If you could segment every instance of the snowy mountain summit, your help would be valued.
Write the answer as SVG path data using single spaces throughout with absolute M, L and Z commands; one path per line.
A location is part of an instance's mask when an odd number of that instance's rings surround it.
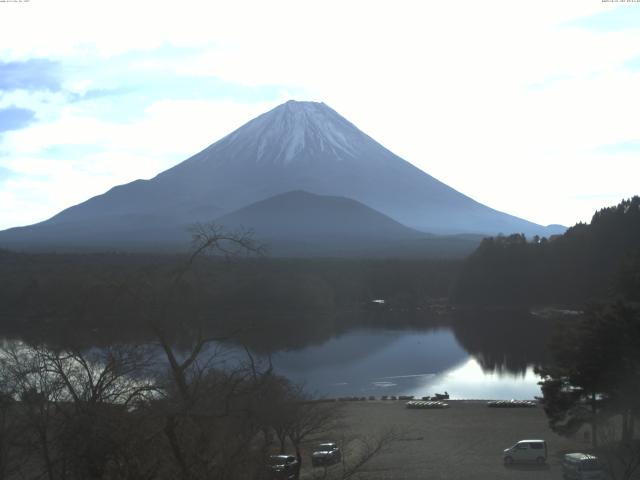
M 185 228 L 196 221 L 258 219 L 257 215 L 278 217 L 279 226 L 287 223 L 279 211 L 281 205 L 306 198 L 315 211 L 327 213 L 352 203 L 335 201 L 332 197 L 349 199 L 361 204 L 363 208 L 353 208 L 354 217 L 368 217 L 367 228 L 376 231 L 371 222 L 388 225 L 393 225 L 367 210 L 372 209 L 400 224 L 392 229 L 399 236 L 405 227 L 430 234 L 475 234 L 520 233 L 544 235 L 561 232 L 562 228 L 550 229 L 492 209 L 475 201 L 432 177 L 382 146 L 324 103 L 289 101 L 257 117 L 190 158 L 148 180 L 139 180 L 120 186 L 61 212 L 47 221 L 32 226 L 0 232 L 0 245 L 24 245 L 37 238 L 40 244 L 68 245 L 71 240 L 86 246 L 101 242 L 100 246 L 126 248 L 134 239 L 139 250 L 150 243 L 175 245 L 188 236 Z M 293 222 L 299 222 L 306 212 L 286 206 Z M 237 215 L 232 213 L 280 195 L 278 201 L 262 203 Z M 292 191 L 302 191 L 319 197 L 281 196 Z M 337 239 L 341 230 L 337 226 L 333 233 Z M 314 231 L 309 223 L 309 235 Z
M 329 155 L 325 157 L 337 160 L 356 156 L 358 148 L 365 135 L 349 122 L 323 103 L 311 102 L 298 102 L 292 100 L 254 119 L 216 144 L 217 148 L 233 147 L 249 148 L 255 151 L 255 159 L 256 163 L 285 164 L 297 161 L 310 161 L 309 157 L 304 152 L 316 152 Z

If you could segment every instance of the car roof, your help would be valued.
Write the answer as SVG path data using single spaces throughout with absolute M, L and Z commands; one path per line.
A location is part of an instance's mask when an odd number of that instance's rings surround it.
M 593 455 L 589 454 L 581 453 L 575 452 L 577 453 L 573 453 L 565 454 L 565 458 L 573 459 L 578 460 L 597 460 L 597 457 Z
M 277 454 L 279 455 L 270 455 L 270 458 L 287 459 L 294 456 L 290 455 L 282 454 Z
M 540 442 L 544 443 L 545 441 L 546 440 L 538 439 L 524 439 L 526 440 L 522 440 L 518 441 L 518 443 L 529 442 Z

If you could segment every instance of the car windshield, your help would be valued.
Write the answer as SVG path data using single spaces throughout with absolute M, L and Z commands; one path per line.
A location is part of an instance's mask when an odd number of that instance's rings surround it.
M 268 461 L 269 464 L 272 465 L 284 465 L 286 462 L 286 458 L 288 457 L 270 457 Z

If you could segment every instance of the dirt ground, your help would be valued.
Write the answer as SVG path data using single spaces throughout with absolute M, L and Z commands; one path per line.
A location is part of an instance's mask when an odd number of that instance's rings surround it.
M 562 479 L 562 473 L 560 464 L 563 454 L 573 451 L 584 451 L 590 447 L 588 443 L 566 439 L 555 434 L 549 429 L 543 409 L 539 405 L 535 408 L 488 408 L 485 401 L 448 401 L 450 408 L 441 410 L 406 409 L 403 401 L 367 401 L 363 402 L 349 402 L 344 405 L 345 423 L 344 430 L 334 432 L 335 438 L 325 438 L 339 441 L 345 435 L 371 435 L 393 426 L 403 432 L 401 438 L 370 462 L 361 477 L 373 480 L 391 479 L 398 480 L 430 479 L 499 480 Z M 548 447 L 548 460 L 545 466 L 525 465 L 504 466 L 501 452 L 521 439 L 546 439 Z M 313 478 L 309 459 L 304 459 L 301 479 Z

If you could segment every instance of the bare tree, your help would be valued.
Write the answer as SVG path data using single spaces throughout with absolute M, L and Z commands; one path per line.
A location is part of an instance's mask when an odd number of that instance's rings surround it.
M 172 318 L 178 307 L 192 297 L 198 278 L 199 258 L 209 253 L 230 257 L 243 253 L 260 254 L 263 249 L 253 241 L 249 232 L 226 233 L 218 226 L 211 224 L 194 226 L 194 250 L 182 266 L 163 279 L 137 283 L 137 290 L 122 289 L 152 327 L 158 341 L 153 349 L 132 345 L 111 345 L 100 349 L 74 348 L 51 348 L 18 344 L 0 354 L 8 395 L 0 407 L 0 475 L 8 471 L 3 446 L 6 414 L 16 401 L 20 402 L 20 418 L 38 460 L 29 462 L 36 475 L 50 479 L 148 479 L 179 478 L 187 480 L 256 478 L 262 470 L 274 431 L 281 440 L 281 449 L 288 440 L 302 463 L 301 445 L 312 437 L 328 432 L 337 420 L 336 405 L 312 402 L 300 388 L 274 373 L 271 363 L 258 362 L 246 348 L 244 359 L 225 365 L 219 344 L 237 337 L 240 330 L 212 336 L 200 320 Z M 375 448 L 365 441 L 357 450 L 364 460 L 357 460 L 346 472 L 357 471 Z M 186 347 L 177 348 L 169 332 L 173 322 L 190 340 Z M 159 373 L 157 353 L 162 353 L 164 374 Z
M 363 473 L 363 471 L 368 463 L 377 456 L 385 451 L 391 444 L 399 439 L 401 435 L 397 429 L 390 428 L 376 434 L 368 436 L 358 436 L 352 439 L 348 444 L 348 449 L 351 450 L 351 454 L 345 456 L 345 460 L 343 460 L 343 467 L 340 479 L 344 480 L 352 478 L 356 478 Z
M 25 345 L 13 344 L 1 352 L 3 374 L 10 387 L 13 396 L 21 403 L 21 423 L 31 441 L 31 449 L 38 457 L 38 464 L 42 466 L 42 475 L 51 480 L 57 479 L 57 468 L 61 457 L 55 446 L 55 435 L 60 420 L 59 411 L 60 402 L 63 398 L 63 385 L 59 378 L 49 375 L 46 357 L 42 355 L 42 351 Z
M 341 417 L 341 412 L 338 404 L 334 403 L 315 402 L 308 398 L 301 388 L 296 387 L 294 391 L 294 398 L 293 403 L 290 407 L 290 419 L 287 428 L 287 434 L 291 442 L 295 449 L 297 459 L 301 467 L 302 465 L 301 444 L 311 437 L 316 437 L 334 430 Z
M 343 436 L 341 442 L 343 450 L 342 460 L 340 464 L 333 467 L 325 467 L 314 472 L 313 478 L 317 480 L 323 479 L 332 480 L 342 480 L 362 478 L 367 478 L 366 473 L 366 468 L 373 459 L 386 451 L 391 445 L 402 437 L 403 433 L 394 428 L 390 428 L 374 434 L 368 435 L 352 434 L 348 436 Z
M 249 254 L 262 255 L 266 254 L 266 246 L 260 243 L 255 240 L 253 230 L 247 229 L 240 229 L 232 232 L 226 231 L 224 227 L 214 222 L 208 223 L 196 223 L 190 229 L 192 236 L 192 252 L 184 268 L 187 269 L 191 266 L 196 258 L 203 255 L 222 255 L 228 258 Z
M 46 366 L 46 372 L 60 380 L 64 384 L 63 394 L 79 409 L 98 404 L 110 404 L 128 407 L 146 400 L 156 394 L 157 390 L 151 369 L 154 364 L 153 355 L 148 346 L 117 344 L 98 349 L 84 351 L 76 348 L 57 351 L 35 346 L 33 351 L 43 358 Z
M 252 478 L 261 467 L 264 453 L 264 432 L 271 417 L 269 413 L 280 400 L 278 395 L 273 395 L 281 381 L 280 377 L 273 375 L 271 367 L 261 368 L 249 355 L 249 360 L 238 362 L 231 368 L 225 368 L 220 359 L 221 351 L 202 345 L 207 344 L 211 347 L 214 340 L 201 338 L 188 352 L 179 355 L 166 341 L 162 347 L 169 359 L 165 399 L 160 403 L 164 417 L 164 433 L 172 459 L 174 476 L 185 479 L 223 479 Z
M 39 345 L 15 344 L 1 352 L 3 373 L 12 385 L 12 395 L 19 401 L 20 407 L 16 412 L 24 428 L 25 434 L 32 442 L 33 448 L 39 455 L 40 462 L 30 462 L 30 470 L 37 470 L 39 464 L 43 475 L 51 480 L 59 478 L 80 478 L 85 479 L 102 478 L 110 464 L 126 462 L 134 452 L 130 448 L 142 430 L 137 422 L 140 417 L 133 412 L 140 405 L 149 401 L 157 391 L 149 369 L 149 357 L 141 347 L 116 345 L 87 352 L 76 350 L 56 350 Z
M 618 418 L 615 416 L 604 421 L 600 427 L 600 433 L 602 444 L 598 454 L 602 456 L 608 465 L 609 473 L 613 480 L 628 480 L 632 478 L 640 466 L 640 440 L 635 438 L 629 438 L 625 433 L 625 425 L 626 417 Z M 618 434 L 617 424 L 619 419 L 622 426 L 622 434 Z
M 20 404 L 17 400 L 15 387 L 5 367 L 6 359 L 0 359 L 0 480 L 11 478 L 22 470 L 23 466 L 29 463 L 29 440 L 26 436 L 20 417 Z
M 190 345 L 186 350 L 179 351 L 172 344 L 166 329 L 167 325 L 176 325 L 168 318 L 153 318 L 150 322 L 166 358 L 168 367 L 162 405 L 164 420 L 163 432 L 171 454 L 174 474 L 184 480 L 241 478 L 250 474 L 253 467 L 261 461 L 261 450 L 257 454 L 250 448 L 259 432 L 265 432 L 264 423 L 260 410 L 265 405 L 256 401 L 271 384 L 271 369 L 258 369 L 250 355 L 249 361 L 230 368 L 223 368 L 219 358 L 219 344 L 237 335 L 238 331 L 220 335 L 206 335 L 202 325 L 197 326 Z M 226 232 L 220 225 L 212 224 L 195 224 L 192 229 L 193 241 L 192 252 L 184 264 L 174 272 L 168 291 L 157 297 L 161 308 L 153 309 L 163 315 L 170 310 L 163 305 L 171 298 L 180 298 L 186 287 L 185 278 L 194 275 L 196 263 L 200 257 L 211 254 L 229 258 L 244 254 L 262 254 L 264 248 L 255 242 L 250 231 Z M 194 322 L 191 318 L 190 325 L 181 324 L 186 329 L 192 329 Z M 255 456 L 258 460 L 250 460 Z

